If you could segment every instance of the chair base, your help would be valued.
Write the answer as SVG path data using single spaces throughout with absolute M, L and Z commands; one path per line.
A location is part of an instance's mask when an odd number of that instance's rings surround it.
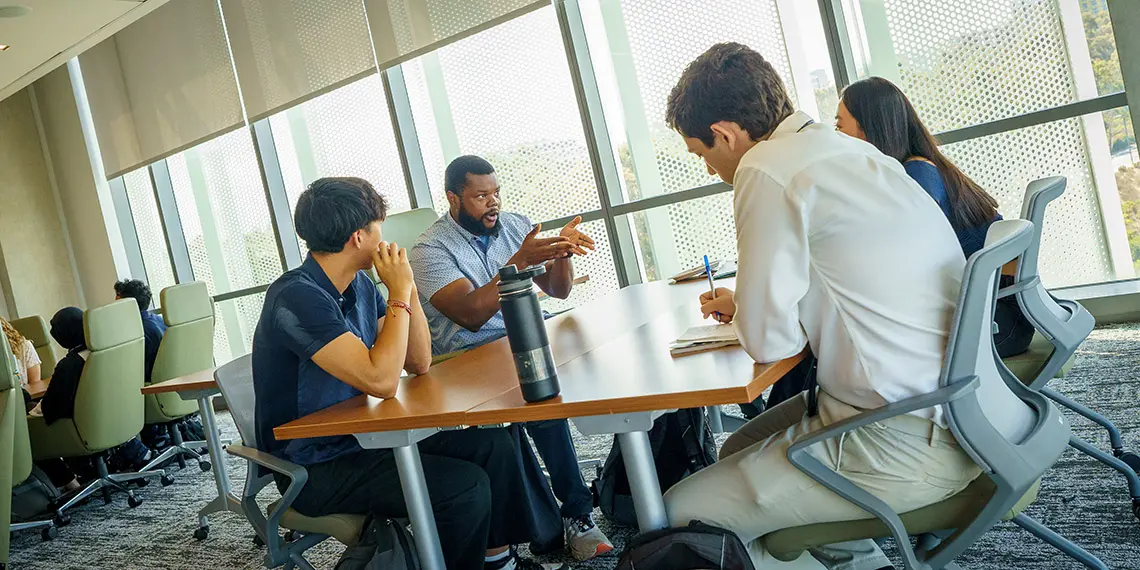
M 204 450 L 208 448 L 206 441 L 183 441 L 181 431 L 178 426 L 178 422 L 172 422 L 164 425 L 165 429 L 171 440 L 172 444 L 138 471 L 145 472 L 163 468 L 172 460 L 177 462 L 180 470 L 186 468 L 186 459 L 190 458 L 197 462 L 201 471 L 205 472 L 211 470 L 211 465 L 209 461 L 203 458 Z
M 41 533 L 41 538 L 45 541 L 53 540 L 59 534 L 55 524 L 52 520 L 43 520 L 41 521 L 31 521 L 15 523 L 11 523 L 9 528 L 10 532 L 40 529 Z
M 135 496 L 134 491 L 127 487 L 128 483 L 156 477 L 162 478 L 167 475 L 165 471 L 156 471 L 110 474 L 107 469 L 104 456 L 100 455 L 95 458 L 96 466 L 99 476 L 73 495 L 55 510 L 56 517 L 66 519 L 65 511 L 92 495 L 97 491 L 101 491 L 106 505 L 111 502 L 111 493 L 116 490 L 124 492 L 128 495 L 128 505 L 133 508 L 141 504 L 142 500 Z

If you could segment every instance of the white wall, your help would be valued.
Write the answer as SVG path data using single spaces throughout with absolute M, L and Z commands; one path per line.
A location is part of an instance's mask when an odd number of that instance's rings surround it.
M 0 241 L 2 245 L 0 271 L 7 313 L 14 318 L 38 314 L 48 318 L 61 307 L 80 303 L 68 252 L 35 119 L 30 95 L 26 89 L 0 102 L 0 164 Z

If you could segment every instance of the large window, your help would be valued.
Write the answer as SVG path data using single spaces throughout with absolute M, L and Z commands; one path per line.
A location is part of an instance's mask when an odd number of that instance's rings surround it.
M 161 290 L 176 283 L 164 232 L 148 168 L 143 168 L 124 174 L 123 179 L 134 226 L 140 247 L 140 251 L 145 270 L 145 279 L 154 294 L 154 302 L 158 303 Z
M 366 179 L 388 200 L 390 214 L 408 210 L 410 203 L 399 154 L 380 76 L 374 74 L 270 117 L 273 139 L 280 163 L 291 212 L 305 186 L 317 178 L 328 176 L 352 176 Z M 301 241 L 302 253 L 307 250 Z

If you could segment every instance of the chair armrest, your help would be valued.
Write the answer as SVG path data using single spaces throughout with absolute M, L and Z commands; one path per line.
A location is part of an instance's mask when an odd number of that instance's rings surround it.
M 976 390 L 981 382 L 975 376 L 968 380 L 938 389 L 934 392 L 910 398 L 873 410 L 856 415 L 799 438 L 788 448 L 787 455 L 789 462 L 820 484 L 879 519 L 889 528 L 902 554 L 907 568 L 921 568 L 911 547 L 906 529 L 897 513 L 883 501 L 830 468 L 807 451 L 810 446 L 882 420 L 953 401 Z
M 226 447 L 226 451 L 231 454 L 246 459 L 250 464 L 251 469 L 256 465 L 261 466 L 286 476 L 290 481 L 281 498 L 271 510 L 268 519 L 263 519 L 254 500 L 250 497 L 246 497 L 243 503 L 247 502 L 251 504 L 246 506 L 246 514 L 256 530 L 258 525 L 255 521 L 265 520 L 266 527 L 265 531 L 267 536 L 262 537 L 266 544 L 276 546 L 269 538 L 278 536 L 279 522 L 286 509 L 290 508 L 307 482 L 308 474 L 304 467 L 259 450 L 241 445 L 232 444 Z

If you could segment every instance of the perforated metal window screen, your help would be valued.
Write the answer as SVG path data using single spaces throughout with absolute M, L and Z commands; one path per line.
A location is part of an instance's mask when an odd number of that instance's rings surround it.
M 270 117 L 271 127 L 286 186 L 291 212 L 295 209 L 297 200 L 307 185 L 317 178 L 328 176 L 353 176 L 368 180 L 387 200 L 390 214 L 409 210 L 410 201 L 380 75 L 372 75 Z M 302 255 L 308 250 L 301 239 Z
M 443 187 L 444 169 L 453 152 L 481 155 L 494 165 L 502 191 L 504 210 L 522 213 L 538 221 L 596 209 L 600 205 L 561 37 L 553 8 L 546 7 L 442 48 L 428 58 L 438 58 L 438 66 L 421 58 L 403 66 L 436 210 L 442 212 L 448 209 Z
M 999 201 L 1002 215 L 1013 218 L 1020 215 L 1026 184 L 1038 178 L 1055 175 L 1065 176 L 1069 182 L 1064 195 L 1050 204 L 1046 212 L 1039 266 L 1044 283 L 1050 288 L 1112 280 L 1114 276 L 1096 192 L 1093 182 L 1079 117 L 943 146 L 944 152 L 963 170 Z
M 620 8 L 630 52 L 612 53 L 608 46 L 591 45 L 591 55 L 596 60 L 601 57 L 613 58 L 619 89 L 640 99 L 641 109 L 623 108 L 624 114 L 643 113 L 651 140 L 633 140 L 632 144 L 651 145 L 659 177 L 648 178 L 642 174 L 637 176 L 639 191 L 630 195 L 631 199 L 667 192 L 674 192 L 706 185 L 719 180 L 708 174 L 703 161 L 688 152 L 681 137 L 666 126 L 664 118 L 668 95 L 679 79 L 685 66 L 715 43 L 730 41 L 740 42 L 758 51 L 775 67 L 794 102 L 797 98 L 776 0 L 731 0 L 712 2 L 697 0 L 621 0 Z M 631 165 L 628 158 L 623 158 L 626 168 L 635 171 L 652 165 Z M 636 77 L 624 76 L 623 71 L 631 62 Z M 629 149 L 617 148 L 619 156 L 629 157 Z M 625 133 L 612 133 L 615 140 L 625 141 Z M 647 187 L 654 178 L 659 180 L 660 188 Z M 591 0 L 608 4 L 610 0 Z
M 579 229 L 594 239 L 597 249 L 585 256 L 576 256 L 572 259 L 576 277 L 589 276 L 589 281 L 574 286 L 569 297 L 565 300 L 553 298 L 544 299 L 541 304 L 545 310 L 553 312 L 565 310 L 584 304 L 605 294 L 620 288 L 604 222 L 600 220 L 579 224 Z M 562 228 L 552 228 L 551 230 L 542 232 L 543 237 L 555 236 Z
M 220 302 L 215 304 L 214 357 L 217 362 L 227 362 L 237 357 L 251 352 L 253 336 L 264 302 L 265 292 Z
M 666 279 L 679 270 L 694 267 L 700 264 L 704 255 L 708 255 L 710 259 L 737 260 L 736 239 L 732 192 L 726 192 L 710 196 L 678 203 L 631 215 L 641 252 L 642 275 L 647 280 Z M 667 241 L 657 234 L 662 231 L 670 233 L 673 243 L 672 252 L 665 250 Z M 676 268 L 663 267 L 664 259 L 675 259 Z
M 283 273 L 252 141 L 248 130 L 240 129 L 168 158 L 173 188 L 196 279 L 206 282 L 212 295 L 268 283 Z
M 896 69 L 903 89 L 914 104 L 927 126 L 935 133 L 1067 104 L 1078 98 L 1056 0 L 868 0 L 861 2 L 855 0 L 855 11 L 861 8 L 866 29 L 855 31 L 855 35 L 874 36 L 883 32 L 874 27 L 875 13 L 885 17 L 897 64 L 876 62 L 877 67 Z M 871 49 L 873 57 L 888 57 Z M 862 73 L 872 74 L 873 68 Z
M 146 167 L 125 174 L 123 178 L 131 212 L 143 259 L 148 285 L 156 295 L 164 288 L 176 284 L 166 239 L 163 229 L 148 169 Z

